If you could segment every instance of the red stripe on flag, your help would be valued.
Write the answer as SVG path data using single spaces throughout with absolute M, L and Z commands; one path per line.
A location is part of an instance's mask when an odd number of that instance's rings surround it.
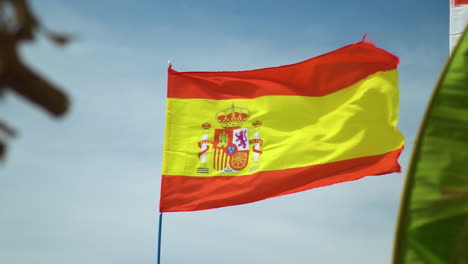
M 246 71 L 224 72 L 178 72 L 168 68 L 168 98 L 189 98 L 212 99 L 216 100 L 242 98 L 247 99 L 270 95 L 324 96 L 347 87 L 377 72 L 396 69 L 400 59 L 394 55 L 369 43 L 359 42 L 308 60 L 294 64 L 270 68 Z
M 468 5 L 468 0 L 454 0 L 453 3 L 453 5 Z
M 194 211 L 243 204 L 315 188 L 359 179 L 369 175 L 378 175 L 401 171 L 397 160 L 403 148 L 394 151 L 381 155 L 371 156 L 300 168 L 272 171 L 259 172 L 249 176 L 227 176 L 205 177 L 175 176 L 162 175 L 160 212 Z

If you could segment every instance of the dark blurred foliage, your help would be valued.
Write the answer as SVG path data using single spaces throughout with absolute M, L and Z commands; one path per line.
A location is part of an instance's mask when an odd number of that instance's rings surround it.
M 19 44 L 27 42 L 34 42 L 38 34 L 44 36 L 58 46 L 64 46 L 71 40 L 69 35 L 55 33 L 48 30 L 41 24 L 38 18 L 34 15 L 29 6 L 27 0 L 0 0 L 0 98 L 7 91 L 12 91 L 30 102 L 43 109 L 56 118 L 63 116 L 66 112 L 69 106 L 69 101 L 66 95 L 54 85 L 35 72 L 22 61 L 18 53 Z M 0 160 L 4 159 L 6 152 L 8 139 L 13 137 L 18 133 L 10 126 L 0 119 Z

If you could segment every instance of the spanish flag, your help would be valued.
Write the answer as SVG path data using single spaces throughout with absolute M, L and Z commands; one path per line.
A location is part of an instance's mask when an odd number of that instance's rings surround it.
M 404 138 L 397 128 L 399 92 L 397 67 L 399 58 L 365 41 L 362 41 L 296 64 L 254 70 L 217 72 L 178 72 L 169 67 L 168 76 L 167 106 L 160 206 L 160 212 L 195 211 L 247 203 L 342 182 L 356 180 L 366 176 L 400 172 L 400 167 L 397 160 L 403 148 Z

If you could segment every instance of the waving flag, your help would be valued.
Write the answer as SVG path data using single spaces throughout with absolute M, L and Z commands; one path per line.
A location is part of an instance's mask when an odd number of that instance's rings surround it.
M 397 161 L 404 144 L 402 135 L 396 128 L 398 113 L 397 65 L 398 57 L 363 41 L 296 64 L 256 70 L 229 72 L 177 72 L 169 67 L 166 126 L 160 208 L 160 212 L 187 211 L 200 210 L 247 203 L 346 181 L 356 180 L 369 175 L 377 175 L 401 171 Z
M 450 44 L 450 51 L 452 51 L 459 39 L 465 28 L 468 23 L 468 0 L 450 0 L 451 5 L 450 6 L 450 40 L 449 38 Z

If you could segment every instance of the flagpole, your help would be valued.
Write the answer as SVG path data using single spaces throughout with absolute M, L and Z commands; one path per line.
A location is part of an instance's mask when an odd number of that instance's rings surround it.
M 160 212 L 159 217 L 158 234 L 158 240 L 157 257 L 157 264 L 160 264 L 161 249 L 161 245 L 162 227 L 162 218 L 163 214 L 164 213 Z M 172 67 L 172 63 L 169 59 L 168 61 L 168 69 L 171 69 Z
M 157 264 L 160 264 L 161 247 L 161 242 L 162 226 L 162 213 L 160 213 L 159 218 L 158 236 L 158 242 L 157 259 Z

